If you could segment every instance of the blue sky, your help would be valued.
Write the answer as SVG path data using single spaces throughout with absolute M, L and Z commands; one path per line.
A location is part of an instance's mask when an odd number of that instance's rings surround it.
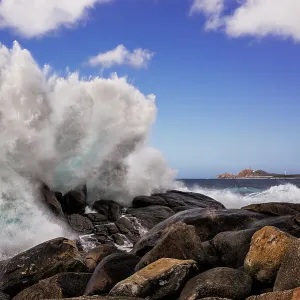
M 145 94 L 154 93 L 157 99 L 158 115 L 152 133 L 152 144 L 164 153 L 171 167 L 179 170 L 179 177 L 190 178 L 214 177 L 217 173 L 238 171 L 249 166 L 276 172 L 300 172 L 298 158 L 300 151 L 299 133 L 300 125 L 300 75 L 300 32 L 299 17 L 300 6 L 298 0 L 287 0 L 283 6 L 283 0 L 249 0 L 239 3 L 229 0 L 105 0 L 80 0 L 81 4 L 75 9 L 73 4 L 60 7 L 59 1 L 41 1 L 39 7 L 34 7 L 34 1 L 28 1 L 30 10 L 38 14 L 23 20 L 22 8 L 17 1 L 3 0 L 0 6 L 0 42 L 10 48 L 14 40 L 18 40 L 21 46 L 29 50 L 40 65 L 49 64 L 60 74 L 68 67 L 73 71 L 79 70 L 82 75 L 101 75 L 108 76 L 115 71 L 120 75 L 127 75 L 130 81 Z M 120 57 L 102 55 L 108 51 L 113 50 L 120 44 Z M 139 60 L 133 54 L 134 49 L 141 49 Z M 39 26 L 40 18 L 50 21 Z M 95 57 L 94 64 L 88 62 L 91 57 Z

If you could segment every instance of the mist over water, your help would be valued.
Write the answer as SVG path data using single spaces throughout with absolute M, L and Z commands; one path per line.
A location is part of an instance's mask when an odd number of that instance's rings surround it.
M 87 182 L 90 202 L 101 197 L 113 199 L 128 205 L 134 196 L 175 188 L 174 180 L 176 172 L 169 169 L 166 161 L 160 152 L 148 146 L 147 139 L 156 115 L 155 97 L 151 95 L 144 95 L 125 79 L 114 75 L 110 78 L 80 78 L 79 73 L 70 73 L 63 77 L 58 77 L 48 65 L 41 69 L 27 50 L 22 49 L 16 41 L 11 50 L 0 44 L 0 188 L 1 192 L 0 203 L 0 224 L 2 229 L 0 233 L 0 257 L 13 248 L 22 250 L 42 241 L 65 234 L 62 228 L 51 221 L 37 204 L 39 183 L 44 182 L 53 190 L 65 192 Z

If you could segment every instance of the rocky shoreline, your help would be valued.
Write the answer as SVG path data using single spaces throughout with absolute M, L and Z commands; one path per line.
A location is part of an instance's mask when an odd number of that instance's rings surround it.
M 198 299 L 215 300 L 295 300 L 300 298 L 300 204 L 278 203 L 253 204 L 240 209 L 226 209 L 220 202 L 201 194 L 176 191 L 137 197 L 132 201 L 132 207 L 124 207 L 111 200 L 96 201 L 91 207 L 87 208 L 85 189 L 71 191 L 65 195 L 51 191 L 47 186 L 43 186 L 41 191 L 45 205 L 51 210 L 57 221 L 65 224 L 78 236 L 73 240 L 61 237 L 45 242 L 0 263 L 0 300 L 37 300 L 41 299 L 112 300 L 155 299 L 194 300 Z

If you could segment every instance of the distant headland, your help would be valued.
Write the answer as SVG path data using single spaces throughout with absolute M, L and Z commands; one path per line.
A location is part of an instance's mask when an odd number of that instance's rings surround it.
M 252 170 L 250 167 L 249 169 L 245 169 L 240 172 L 236 175 L 230 173 L 226 173 L 217 175 L 217 179 L 293 179 L 300 178 L 300 174 L 281 174 L 271 173 L 261 170 Z

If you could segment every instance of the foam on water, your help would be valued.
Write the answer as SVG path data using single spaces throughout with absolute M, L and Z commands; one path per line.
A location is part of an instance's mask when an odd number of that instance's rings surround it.
M 144 95 L 125 79 L 114 75 L 110 78 L 80 78 L 79 73 L 69 73 L 59 78 L 48 65 L 41 69 L 32 57 L 29 51 L 23 49 L 15 42 L 12 50 L 0 44 L 0 183 L 1 193 L 0 198 L 1 224 L 0 243 L 0 255 L 16 246 L 19 251 L 43 241 L 63 234 L 63 230 L 44 215 L 37 203 L 37 183 L 44 182 L 54 190 L 65 192 L 79 185 L 87 183 L 90 202 L 100 197 L 110 198 L 127 205 L 134 196 L 174 188 L 174 180 L 176 173 L 168 168 L 167 163 L 160 152 L 150 147 L 147 142 L 149 132 L 156 116 L 155 96 L 151 95 Z
M 283 202 L 300 203 L 300 189 L 296 186 L 292 184 L 288 183 L 289 184 L 284 184 L 270 187 L 270 188 L 264 191 L 259 192 L 249 193 L 246 195 L 232 189 L 215 189 L 203 188 L 196 185 L 190 189 L 186 187 L 179 190 L 186 191 L 190 191 L 204 194 L 213 198 L 214 199 L 219 201 L 224 204 L 226 208 L 240 208 L 249 204 L 255 203 L 278 202 Z

